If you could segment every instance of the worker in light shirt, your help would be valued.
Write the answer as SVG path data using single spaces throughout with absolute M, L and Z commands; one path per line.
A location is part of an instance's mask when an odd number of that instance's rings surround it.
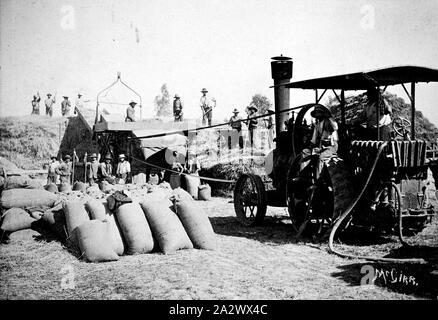
M 119 179 L 121 179 L 122 180 L 118 182 L 127 183 L 130 178 L 131 174 L 131 167 L 129 162 L 125 160 L 125 156 L 124 154 L 120 154 L 119 157 L 119 161 L 117 167 L 116 173 L 116 177 Z

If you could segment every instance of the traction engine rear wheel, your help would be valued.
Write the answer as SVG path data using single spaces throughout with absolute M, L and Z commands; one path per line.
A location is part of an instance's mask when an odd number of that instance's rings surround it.
M 234 206 L 237 217 L 240 222 L 241 223 L 246 226 L 255 226 L 261 224 L 266 214 L 267 204 L 265 188 L 262 180 L 259 176 L 251 174 L 243 174 L 237 181 L 234 191 Z

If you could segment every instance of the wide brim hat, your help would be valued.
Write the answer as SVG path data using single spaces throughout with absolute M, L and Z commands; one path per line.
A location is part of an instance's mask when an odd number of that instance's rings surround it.
M 248 110 L 253 110 L 257 112 L 258 110 L 259 109 L 255 106 L 250 106 L 249 105 Z
M 174 98 L 179 98 L 181 97 L 177 94 L 175 94 Z
M 64 158 L 64 160 L 71 159 L 71 156 L 69 155 L 65 155 Z
M 200 91 L 203 92 L 207 92 L 209 91 L 205 88 L 204 88 Z
M 52 96 L 52 94 L 50 93 L 48 93 L 47 96 Z
M 316 105 L 311 113 L 312 118 L 313 117 L 322 116 L 327 117 L 331 117 L 331 113 L 329 109 L 322 105 Z
M 124 158 L 125 158 L 125 155 L 124 154 L 120 154 L 118 157 L 119 159 Z
M 63 96 L 63 98 L 68 98 L 68 96 Z
M 111 155 L 106 155 L 105 158 L 105 160 L 112 160 L 112 159 Z
M 97 158 L 97 154 L 95 153 L 92 154 L 88 157 L 93 158 Z
M 57 159 L 57 156 L 51 156 L 50 159 Z
M 129 103 L 129 105 L 137 105 L 137 102 L 133 101 L 132 99 Z
M 239 111 L 236 107 L 233 111 L 233 113 L 239 113 Z

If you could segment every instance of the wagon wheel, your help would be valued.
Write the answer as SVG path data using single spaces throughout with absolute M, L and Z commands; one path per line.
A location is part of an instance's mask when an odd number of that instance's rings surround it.
M 397 117 L 399 118 L 394 119 L 392 123 L 393 130 L 394 130 L 396 134 L 406 140 L 410 140 L 410 130 L 411 122 L 405 118 L 401 117 Z
M 301 155 L 295 161 L 289 171 L 286 189 L 286 199 L 289 213 L 293 227 L 297 234 L 297 239 L 305 231 L 309 223 L 312 219 L 317 221 L 315 236 L 321 236 L 323 231 L 322 228 L 326 220 L 330 223 L 333 213 L 333 195 L 331 186 L 330 177 L 324 169 L 319 180 L 315 181 L 312 176 L 309 176 L 304 173 L 300 173 L 299 166 Z
M 238 219 L 244 226 L 254 226 L 259 225 L 262 223 L 266 213 L 267 208 L 267 204 L 265 188 L 261 178 L 259 176 L 251 174 L 243 174 L 237 181 L 234 191 L 234 207 Z

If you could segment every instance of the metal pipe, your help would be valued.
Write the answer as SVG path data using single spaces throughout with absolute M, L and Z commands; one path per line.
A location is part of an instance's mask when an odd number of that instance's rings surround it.
M 411 139 L 414 140 L 415 140 L 415 82 L 412 82 L 411 85 Z
M 290 89 L 286 87 L 292 77 L 292 69 L 293 63 L 291 58 L 282 56 L 277 57 L 273 57 L 271 63 L 271 74 L 274 81 L 274 88 L 275 112 L 276 110 L 275 119 L 276 131 L 277 135 L 282 131 L 284 131 L 284 123 L 288 121 L 288 114 L 280 111 L 289 109 L 290 101 Z

